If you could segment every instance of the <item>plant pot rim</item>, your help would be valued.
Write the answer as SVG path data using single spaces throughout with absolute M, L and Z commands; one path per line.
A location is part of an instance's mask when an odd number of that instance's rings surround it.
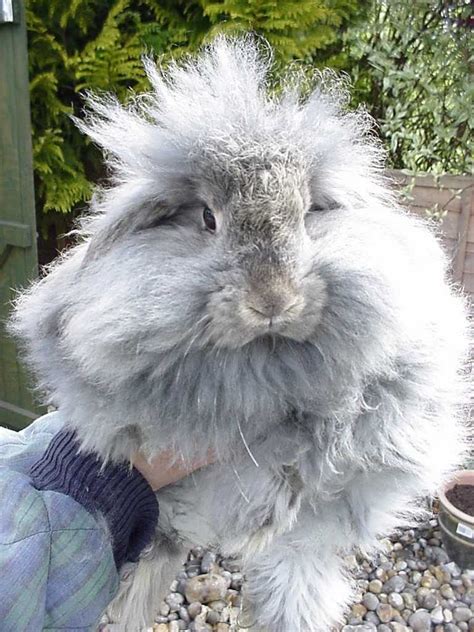
M 454 472 L 450 479 L 444 483 L 444 484 L 440 489 L 438 495 L 441 503 L 450 513 L 463 522 L 474 526 L 474 517 L 464 512 L 453 505 L 446 496 L 446 492 L 453 488 L 457 484 L 465 484 L 474 486 L 474 470 L 459 470 Z

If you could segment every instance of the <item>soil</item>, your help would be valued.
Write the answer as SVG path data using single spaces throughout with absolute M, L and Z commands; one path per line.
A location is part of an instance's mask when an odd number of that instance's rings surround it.
M 456 484 L 453 488 L 446 492 L 446 497 L 454 506 L 470 516 L 474 516 L 474 485 L 464 484 Z

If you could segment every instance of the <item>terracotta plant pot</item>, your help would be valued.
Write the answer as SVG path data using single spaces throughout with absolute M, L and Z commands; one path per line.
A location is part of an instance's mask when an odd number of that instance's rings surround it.
M 459 470 L 454 476 L 439 492 L 440 509 L 439 510 L 439 522 L 444 546 L 449 557 L 462 569 L 470 568 L 474 570 L 474 516 L 469 515 L 454 506 L 446 497 L 446 493 L 457 484 L 466 485 L 474 485 L 474 470 Z

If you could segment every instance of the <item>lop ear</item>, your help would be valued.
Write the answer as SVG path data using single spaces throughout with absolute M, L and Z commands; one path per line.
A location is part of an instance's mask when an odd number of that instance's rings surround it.
M 162 201 L 149 201 L 138 206 L 133 205 L 132 209 L 122 207 L 121 212 L 115 211 L 103 212 L 97 217 L 93 217 L 86 231 L 90 236 L 89 243 L 83 262 L 84 264 L 95 259 L 102 254 L 109 251 L 113 246 L 127 235 L 149 227 L 155 226 L 169 218 L 172 213 L 168 204 Z
M 115 221 L 108 223 L 102 227 L 99 228 L 90 238 L 89 244 L 84 257 L 83 262 L 85 264 L 98 258 L 102 254 L 109 251 L 113 245 L 131 230 L 129 218 L 125 217 L 121 217 Z

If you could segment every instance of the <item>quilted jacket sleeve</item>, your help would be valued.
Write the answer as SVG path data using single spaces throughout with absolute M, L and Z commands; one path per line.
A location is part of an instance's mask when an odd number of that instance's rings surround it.
M 0 619 L 2 632 L 34 632 L 42 630 L 93 630 L 102 612 L 117 590 L 118 578 L 110 537 L 105 525 L 69 496 L 53 491 L 39 491 L 33 487 L 29 474 L 31 466 L 41 457 L 54 435 L 62 429 L 60 413 L 53 413 L 38 420 L 21 433 L 0 428 Z

